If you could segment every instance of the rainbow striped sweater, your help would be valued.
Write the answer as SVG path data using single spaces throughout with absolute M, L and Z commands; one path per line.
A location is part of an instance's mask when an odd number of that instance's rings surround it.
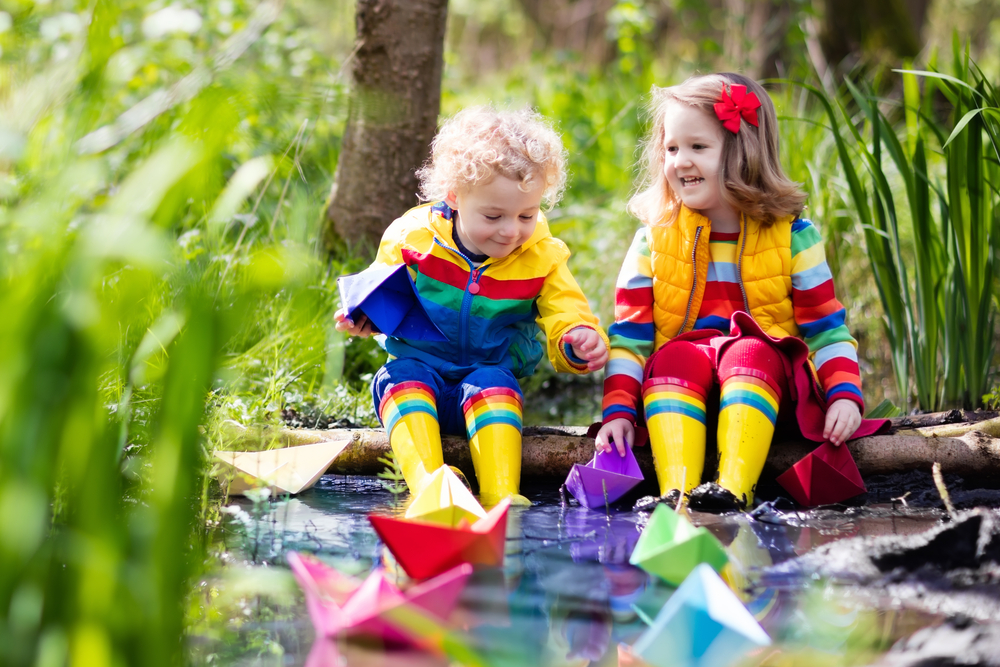
M 811 357 L 828 402 L 844 398 L 855 401 L 864 409 L 856 344 L 845 324 L 846 310 L 835 296 L 832 275 L 826 261 L 821 236 L 810 220 L 798 219 L 791 224 L 791 296 L 796 323 L 811 352 Z M 605 422 L 620 417 L 636 422 L 645 360 L 654 352 L 653 285 L 647 229 L 644 225 L 637 233 L 627 254 L 616 285 L 616 322 L 610 327 L 611 359 L 607 367 L 604 389 L 603 418 Z M 712 232 L 709 240 L 711 258 L 707 274 L 704 297 L 693 329 L 716 329 L 728 333 L 730 315 L 743 308 L 743 297 L 739 283 L 736 242 L 740 235 Z
M 532 375 L 545 350 L 536 337 L 540 330 L 546 334 L 548 356 L 557 372 L 587 373 L 586 363 L 580 362 L 562 342 L 562 336 L 578 326 L 595 329 L 607 343 L 606 336 L 566 263 L 571 253 L 565 244 L 551 235 L 545 217 L 540 211 L 534 234 L 508 257 L 489 259 L 477 266 L 458 250 L 452 238 L 452 219 L 455 212 L 443 202 L 417 206 L 392 223 L 384 234 L 374 263 L 392 265 L 407 264 L 423 307 L 449 340 L 445 342 L 409 340 L 386 336 L 384 345 L 391 358 L 415 358 L 431 366 L 445 379 L 456 380 L 483 366 L 504 366 L 517 377 Z

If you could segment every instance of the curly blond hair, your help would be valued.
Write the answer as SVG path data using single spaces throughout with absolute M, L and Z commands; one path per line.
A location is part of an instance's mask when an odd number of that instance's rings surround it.
M 755 93 L 761 103 L 758 113 L 758 127 L 743 121 L 738 132 L 723 131 L 724 140 L 719 173 L 724 200 L 736 210 L 767 225 L 773 224 L 778 218 L 802 213 L 807 195 L 785 175 L 780 163 L 776 112 L 770 97 L 759 83 L 743 75 L 732 73 L 719 73 L 692 77 L 675 86 L 664 88 L 654 87 L 648 109 L 653 122 L 651 134 L 644 144 L 642 158 L 643 178 L 636 193 L 629 202 L 627 210 L 648 225 L 672 223 L 680 211 L 680 199 L 667 182 L 663 169 L 666 152 L 663 139 L 665 110 L 671 104 L 683 104 L 699 109 L 715 118 L 714 104 L 720 101 L 723 87 L 728 93 L 732 84 L 745 85 L 748 91 Z
M 498 174 L 516 181 L 523 192 L 532 189 L 540 182 L 543 186 L 543 202 L 552 207 L 560 199 L 566 182 L 566 152 L 558 135 L 548 121 L 533 110 L 501 111 L 491 106 L 477 106 L 465 109 L 445 121 L 433 141 L 430 159 L 416 174 L 420 181 L 421 196 L 426 201 L 445 200 L 450 192 L 455 192 L 468 186 L 490 181 Z

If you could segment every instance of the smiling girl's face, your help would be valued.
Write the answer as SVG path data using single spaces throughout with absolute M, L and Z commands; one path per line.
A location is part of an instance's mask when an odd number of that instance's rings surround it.
M 663 172 L 667 182 L 685 206 L 704 215 L 713 222 L 713 228 L 722 231 L 739 231 L 739 216 L 723 197 L 721 174 L 722 155 L 724 140 L 724 129 L 717 118 L 697 108 L 675 102 L 667 105 L 664 111 L 664 134 L 663 138 L 665 153 Z
M 446 202 L 459 213 L 455 226 L 460 241 L 468 250 L 494 258 L 504 258 L 532 236 L 536 226 L 545 184 L 536 181 L 527 192 L 520 189 L 518 181 L 498 174 L 492 180 L 467 186 L 450 195 Z

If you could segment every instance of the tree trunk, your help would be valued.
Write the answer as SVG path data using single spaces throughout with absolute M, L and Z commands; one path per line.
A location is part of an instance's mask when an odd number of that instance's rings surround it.
M 373 253 L 387 225 L 418 202 L 416 171 L 427 158 L 439 115 L 447 0 L 358 0 L 356 12 L 357 33 L 352 71 L 353 88 L 343 141 L 327 211 L 323 236 L 326 247 L 331 252 L 344 245 L 365 253 Z
M 922 34 L 930 0 L 884 0 L 875 3 L 865 0 L 824 0 L 823 27 L 819 36 L 826 59 L 832 66 L 846 72 L 869 56 L 887 52 L 893 58 L 912 58 L 918 54 L 923 44 Z

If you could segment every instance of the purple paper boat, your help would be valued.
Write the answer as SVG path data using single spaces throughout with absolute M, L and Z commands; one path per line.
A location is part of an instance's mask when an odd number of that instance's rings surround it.
M 569 547 L 570 554 L 574 562 L 596 562 L 604 564 L 612 564 L 627 565 L 633 550 L 641 534 L 641 530 L 637 524 L 632 521 L 632 514 L 616 515 L 610 524 L 603 513 L 592 512 L 582 508 L 569 508 L 565 513 L 564 528 L 567 537 L 575 538 Z
M 643 480 L 642 473 L 631 449 L 626 447 L 626 454 L 623 458 L 616 450 L 598 453 L 586 464 L 574 464 L 566 480 L 566 487 L 583 506 L 593 509 L 604 507 L 605 503 L 614 503 Z

